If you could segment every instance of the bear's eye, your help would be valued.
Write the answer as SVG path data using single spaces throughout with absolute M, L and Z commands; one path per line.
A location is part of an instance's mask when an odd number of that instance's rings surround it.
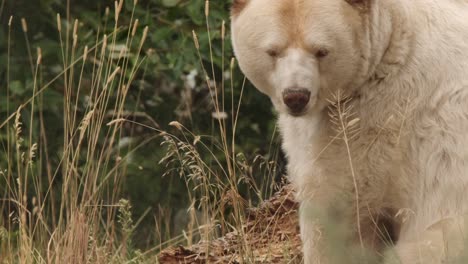
M 323 58 L 329 55 L 329 50 L 325 49 L 326 48 L 322 48 L 318 50 L 315 55 L 318 58 Z
M 269 49 L 271 50 L 267 50 L 266 52 L 270 57 L 275 58 L 279 56 L 279 52 L 278 51 L 274 49 Z

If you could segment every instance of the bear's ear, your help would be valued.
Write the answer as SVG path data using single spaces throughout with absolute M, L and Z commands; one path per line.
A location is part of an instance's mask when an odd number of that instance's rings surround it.
M 250 0 L 233 0 L 233 2 L 231 8 L 231 16 L 235 17 L 235 16 L 239 15 L 242 11 L 247 5 Z
M 357 8 L 362 11 L 366 11 L 370 9 L 371 3 L 374 0 L 345 0 L 346 2 L 356 8 Z

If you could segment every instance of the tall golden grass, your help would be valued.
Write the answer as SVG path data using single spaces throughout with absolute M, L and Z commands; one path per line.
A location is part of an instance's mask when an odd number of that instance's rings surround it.
M 33 80 L 33 95 L 5 120 L 0 120 L 0 127 L 7 135 L 7 144 L 3 150 L 8 158 L 8 167 L 0 171 L 0 176 L 6 184 L 6 192 L 0 195 L 0 212 L 9 212 L 5 219 L 0 217 L 0 263 L 155 263 L 157 253 L 163 249 L 176 244 L 190 245 L 200 239 L 210 241 L 231 230 L 242 234 L 246 219 L 245 208 L 252 204 L 240 195 L 239 185 L 246 185 L 255 198 L 260 200 L 273 190 L 274 162 L 258 157 L 255 162 L 261 164 L 265 179 L 259 186 L 251 175 L 252 167 L 236 149 L 236 130 L 244 87 L 234 87 L 235 59 L 231 60 L 229 66 L 231 81 L 215 79 L 215 67 L 213 61 L 210 69 L 201 68 L 211 95 L 218 132 L 206 137 L 195 134 L 178 121 L 171 122 L 174 134 L 127 119 L 125 102 L 131 85 L 145 59 L 143 45 L 149 33 L 149 28 L 142 28 L 134 14 L 137 0 L 133 1 L 133 11 L 129 14 L 123 12 L 124 0 L 115 1 L 113 21 L 109 17 L 111 9 L 107 9 L 104 24 L 114 23 L 113 32 L 99 32 L 91 46 L 80 43 L 79 20 L 70 21 L 69 14 L 64 19 L 57 13 L 57 30 L 62 60 L 62 72 L 49 81 L 45 81 L 41 74 L 45 66 L 41 49 L 33 50 L 29 37 L 27 18 L 11 17 L 8 24 L 7 84 L 6 95 L 9 99 L 11 56 L 11 34 L 16 21 L 21 21 L 21 28 L 24 33 Z M 150 129 L 154 135 L 125 152 L 132 153 L 151 140 L 160 139 L 167 151 L 159 166 L 166 166 L 169 173 L 175 171 L 186 183 L 191 202 L 188 225 L 183 227 L 183 233 L 168 240 L 159 238 L 160 243 L 148 249 L 138 250 L 132 246 L 132 235 L 140 220 L 133 219 L 131 201 L 121 198 L 121 187 L 125 180 L 127 156 L 118 145 L 124 123 L 132 123 Z M 59 165 L 53 166 L 53 155 L 48 148 L 48 126 L 43 109 L 47 102 L 43 92 L 56 84 L 63 86 L 63 139 L 55 139 L 62 142 Z M 209 20 L 209 1 L 206 1 L 205 12 L 211 62 L 213 58 L 211 38 L 212 29 Z M 155 234 L 170 227 L 162 216 L 155 213 Z M 225 22 L 215 28 L 220 32 L 224 66 L 226 33 Z M 245 244 L 240 249 L 247 263 L 252 259 L 252 249 Z M 80 97 L 85 94 L 89 97 L 85 113 L 79 111 Z M 193 32 L 195 52 L 201 57 L 197 34 Z M 234 97 L 233 89 L 241 89 L 240 99 Z M 122 16 L 131 16 L 126 25 L 121 23 Z M 210 153 L 208 161 L 200 152 Z M 125 44 L 117 40 L 125 35 Z M 92 82 L 84 84 L 84 75 Z M 233 113 L 229 119 L 225 117 L 227 111 Z M 224 92 L 230 89 L 231 98 Z

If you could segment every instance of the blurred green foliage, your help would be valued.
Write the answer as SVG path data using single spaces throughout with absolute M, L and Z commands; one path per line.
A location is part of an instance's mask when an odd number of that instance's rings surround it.
M 155 126 L 156 122 L 161 129 L 176 133 L 175 129 L 168 126 L 169 121 L 177 120 L 195 134 L 213 136 L 213 140 L 219 140 L 217 122 L 211 117 L 214 108 L 201 66 L 203 64 L 218 87 L 222 86 L 221 79 L 225 79 L 225 102 L 228 121 L 234 116 L 231 110 L 231 94 L 237 104 L 244 79 L 238 68 L 231 77 L 229 72 L 232 55 L 229 34 L 229 0 L 211 1 L 209 18 L 210 34 L 208 34 L 204 11 L 205 0 L 140 0 L 135 11 L 135 17 L 139 19 L 140 27 L 149 26 L 148 38 L 144 46 L 144 54 L 147 58 L 133 84 L 127 99 L 127 111 L 146 114 L 135 117 L 136 121 Z M 0 123 L 31 97 L 34 78 L 26 40 L 21 28 L 20 18 L 24 17 L 28 23 L 28 38 L 31 54 L 35 59 L 36 47 L 42 48 L 43 60 L 40 77 L 44 85 L 63 70 L 62 57 L 55 15 L 61 13 L 63 28 L 70 28 L 75 19 L 79 19 L 79 46 L 93 45 L 98 34 L 113 32 L 113 1 L 98 1 L 90 0 L 70 1 L 69 7 L 66 0 L 0 0 Z M 123 191 L 132 204 L 136 220 L 148 207 L 156 214 L 159 208 L 186 209 L 188 199 L 185 183 L 175 175 L 162 177 L 167 168 L 157 163 L 165 154 L 165 148 L 161 147 L 159 138 L 147 142 L 129 157 Z M 256 154 L 277 155 L 270 151 L 275 124 L 270 101 L 247 83 L 241 105 L 237 127 L 236 150 L 245 154 L 247 160 L 253 160 Z M 52 165 L 59 166 L 61 147 L 63 135 L 63 84 L 59 81 L 54 83 L 43 94 L 42 99 L 45 103 L 42 110 L 48 126 L 48 148 Z M 137 145 L 154 136 L 156 132 L 135 126 L 128 126 L 123 133 L 121 145 Z M 11 30 L 10 79 L 7 83 L 7 54 L 8 22 L 11 14 L 14 18 Z M 126 0 L 121 25 L 128 24 L 133 7 L 133 1 Z M 147 216 L 139 227 L 143 238 L 150 231 L 152 219 Z M 192 30 L 197 34 L 200 44 L 201 64 L 192 36 Z M 221 36 L 222 20 L 226 21 L 226 38 L 224 42 L 224 54 Z M 85 113 L 86 100 L 84 91 L 79 105 Z M 7 157 L 0 157 L 0 168 L 5 168 L 8 162 Z M 210 58 L 209 35 L 213 45 L 213 59 Z M 6 130 L 2 129 L 0 133 L 0 141 L 6 139 Z M 90 76 L 84 73 L 83 83 L 90 82 Z M 140 241 L 139 247 L 155 241 Z M 108 6 L 111 10 L 107 19 L 105 13 Z M 272 144 L 277 151 L 277 143 L 275 138 Z M 215 76 L 211 76 L 212 62 Z M 120 42 L 126 41 L 124 33 Z M 234 88 L 231 92 L 231 78 Z M 262 182 L 261 175 L 257 180 Z M 24 127 L 25 132 L 30 128 Z

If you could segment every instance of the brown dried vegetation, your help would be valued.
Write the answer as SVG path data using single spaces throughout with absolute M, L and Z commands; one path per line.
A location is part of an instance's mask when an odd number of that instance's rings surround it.
M 286 185 L 270 199 L 264 202 L 257 208 L 248 209 L 247 216 L 247 221 L 244 227 L 244 236 L 240 237 L 239 232 L 231 232 L 224 236 L 213 241 L 203 241 L 189 248 L 181 246 L 176 247 L 163 251 L 159 256 L 160 263 L 176 264 L 181 263 L 199 264 L 204 263 L 301 263 L 301 244 L 299 234 L 299 229 L 297 212 L 298 206 L 294 199 L 293 191 L 290 185 Z

